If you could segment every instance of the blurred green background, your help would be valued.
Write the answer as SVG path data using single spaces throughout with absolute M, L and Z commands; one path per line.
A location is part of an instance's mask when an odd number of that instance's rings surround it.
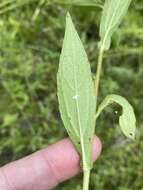
M 101 7 L 83 6 L 73 6 L 65 5 L 66 0 L 57 1 L 40 0 L 1 0 L 0 3 L 0 164 L 1 166 L 13 160 L 18 159 L 33 152 L 57 141 L 67 136 L 66 132 L 61 121 L 58 109 L 56 78 L 65 25 L 65 16 L 67 9 L 71 12 L 74 22 L 83 42 L 89 57 L 94 77 L 98 54 L 99 28 L 101 13 Z M 114 35 L 110 51 L 106 52 L 104 61 L 99 100 L 100 102 L 108 93 L 116 93 L 124 96 L 131 102 L 135 109 L 137 120 L 137 134 L 135 142 L 128 141 L 122 134 L 118 126 L 118 118 L 121 113 L 120 107 L 108 108 L 102 115 L 97 122 L 96 133 L 101 139 L 103 144 L 103 150 L 102 155 L 96 163 L 91 176 L 91 189 L 102 190 L 106 189 L 111 190 L 143 190 L 143 0 L 135 0 L 132 4 L 119 30 Z M 55 190 L 80 190 L 80 184 L 82 181 L 82 175 L 78 176 L 58 186 Z M 119 111 L 115 115 L 115 110 Z

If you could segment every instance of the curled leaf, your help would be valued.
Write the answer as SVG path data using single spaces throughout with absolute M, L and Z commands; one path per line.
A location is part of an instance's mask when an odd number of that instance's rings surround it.
M 136 120 L 133 108 L 128 101 L 124 98 L 118 95 L 111 94 L 113 95 L 108 95 L 103 101 L 100 105 L 96 114 L 96 118 L 98 118 L 98 117 L 103 110 L 105 108 L 109 105 L 113 103 L 115 103 L 119 104 L 122 108 L 122 114 L 119 119 L 119 124 L 121 129 L 125 136 L 126 136 L 131 139 L 134 139 L 135 137 L 136 121 Z

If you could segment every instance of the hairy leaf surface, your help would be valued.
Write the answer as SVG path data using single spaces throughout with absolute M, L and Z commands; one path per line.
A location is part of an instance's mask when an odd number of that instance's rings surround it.
M 101 20 L 100 29 L 100 36 L 101 40 L 100 42 L 100 46 L 106 50 L 108 50 L 110 47 L 111 42 L 111 38 L 113 34 L 116 30 L 121 22 L 123 18 L 127 12 L 129 6 L 131 2 L 131 0 L 106 0 L 104 6 Z
M 134 139 L 135 137 L 136 121 L 136 120 L 133 108 L 128 101 L 124 98 L 118 95 L 114 95 L 114 94 L 112 95 L 108 95 L 103 101 L 100 105 L 97 112 L 96 117 L 97 118 L 103 110 L 105 108 L 109 105 L 113 103 L 115 103 L 119 104 L 122 108 L 122 114 L 119 119 L 119 124 L 121 129 L 125 136 L 126 136 L 131 139 Z
M 90 66 L 88 59 L 81 41 L 72 22 L 72 21 L 70 16 L 68 12 L 66 19 L 66 28 L 62 52 L 60 58 L 59 70 L 57 75 L 58 87 L 58 93 L 59 107 L 62 119 L 65 127 L 68 133 L 75 145 L 77 149 L 82 156 L 83 162 L 83 168 L 87 168 L 91 167 L 92 163 L 91 158 L 91 153 L 92 139 L 94 134 L 95 116 L 95 102 L 93 82 L 92 80 Z

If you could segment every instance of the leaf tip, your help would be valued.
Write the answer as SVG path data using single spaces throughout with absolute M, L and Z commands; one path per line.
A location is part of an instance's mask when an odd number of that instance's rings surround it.
M 70 19 L 69 18 L 71 19 L 71 17 L 69 12 L 67 12 L 66 17 L 66 19 Z
M 72 18 L 69 12 L 67 12 L 66 19 L 66 26 L 69 27 L 69 25 L 73 25 Z
M 135 137 L 135 133 L 129 133 L 129 138 L 134 141 L 136 138 Z

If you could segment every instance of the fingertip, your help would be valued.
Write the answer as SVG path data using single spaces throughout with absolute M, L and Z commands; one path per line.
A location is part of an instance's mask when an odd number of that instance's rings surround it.
M 98 138 L 100 137 L 95 136 L 93 140 L 93 148 L 92 152 L 93 160 L 96 161 L 100 155 L 102 150 L 102 144 L 100 139 Z

